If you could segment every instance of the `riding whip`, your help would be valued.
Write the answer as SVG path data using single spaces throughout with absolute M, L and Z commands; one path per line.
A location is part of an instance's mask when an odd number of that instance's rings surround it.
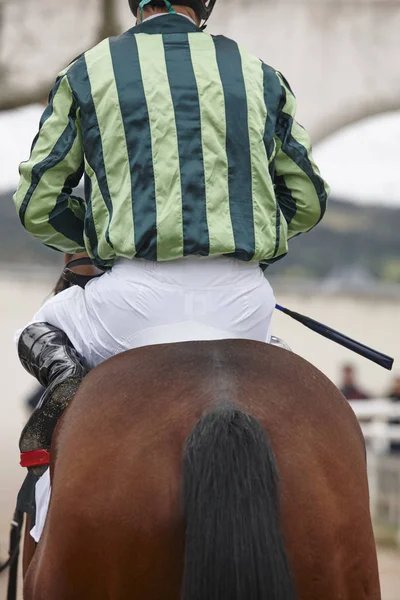
M 394 359 L 384 354 L 366 346 L 327 326 L 308 317 L 283 307 L 277 304 L 276 309 L 291 317 L 317 333 L 330 340 L 335 342 L 344 347 L 358 354 L 388 370 L 392 370 Z

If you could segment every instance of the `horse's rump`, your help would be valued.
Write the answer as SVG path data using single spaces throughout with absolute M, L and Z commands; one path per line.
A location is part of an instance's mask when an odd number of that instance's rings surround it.
M 279 500 L 283 536 L 299 600 L 315 597 L 332 600 L 342 596 L 345 600 L 378 599 L 375 551 L 370 520 L 363 440 L 355 416 L 333 384 L 316 369 L 294 354 L 260 343 L 240 340 L 161 345 L 137 349 L 112 358 L 89 374 L 67 411 L 56 434 L 52 450 L 55 462 L 52 497 L 47 523 L 27 583 L 28 593 L 36 579 L 49 593 L 43 600 L 53 600 L 56 590 L 58 600 L 127 600 L 130 596 L 156 600 L 180 600 L 185 549 L 185 521 L 183 495 L 183 449 L 189 437 L 188 448 L 207 420 L 207 415 L 218 415 L 218 405 L 233 405 L 239 414 L 248 413 L 253 424 L 258 421 L 273 447 L 280 477 Z M 186 483 L 190 478 L 190 466 L 185 465 Z M 50 555 L 52 568 L 43 566 Z M 239 484 L 226 477 L 225 484 Z M 252 453 L 251 466 L 258 468 Z M 367 586 L 372 595 L 361 593 Z M 26 600 L 37 600 L 27 593 Z

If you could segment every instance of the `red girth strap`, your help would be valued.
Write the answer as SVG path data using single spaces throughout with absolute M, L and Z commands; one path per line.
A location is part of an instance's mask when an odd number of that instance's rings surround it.
M 39 450 L 34 451 L 21 453 L 21 457 L 20 464 L 23 467 L 32 467 L 46 465 L 50 464 L 50 453 L 46 450 L 43 449 Z

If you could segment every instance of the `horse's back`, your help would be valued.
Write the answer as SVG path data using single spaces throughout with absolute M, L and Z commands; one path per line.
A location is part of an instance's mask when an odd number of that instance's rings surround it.
M 69 565 L 58 573 L 58 580 L 65 578 L 61 600 L 74 598 L 122 600 L 130 583 L 137 596 L 154 600 L 179 600 L 182 575 L 184 544 L 184 526 L 181 503 L 182 458 L 185 441 L 204 412 L 221 403 L 232 403 L 257 418 L 269 436 L 279 469 L 282 526 L 300 600 L 324 596 L 324 600 L 337 599 L 344 580 L 355 579 L 348 600 L 378 599 L 375 582 L 362 582 L 366 593 L 360 591 L 357 576 L 368 563 L 372 571 L 376 568 L 369 514 L 364 448 L 360 429 L 352 411 L 334 385 L 313 366 L 294 354 L 265 344 L 241 340 L 227 340 L 153 346 L 124 353 L 105 362 L 86 378 L 59 427 L 53 447 L 56 462 L 51 503 L 47 523 L 35 562 L 45 555 L 54 557 L 54 565 Z M 328 586 L 313 584 L 320 596 L 306 595 L 316 567 Z M 51 582 L 57 574 L 47 568 Z M 83 589 L 89 580 L 93 587 Z

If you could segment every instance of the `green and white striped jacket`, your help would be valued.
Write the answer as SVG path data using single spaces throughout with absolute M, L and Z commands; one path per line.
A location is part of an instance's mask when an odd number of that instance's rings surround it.
M 105 40 L 81 56 L 59 75 L 42 118 L 29 160 L 20 166 L 20 183 L 14 199 L 22 223 L 29 232 L 45 244 L 65 253 L 88 252 L 98 266 L 111 266 L 116 257 L 170 260 L 190 255 L 229 255 L 247 261 L 273 262 L 287 253 L 288 238 L 309 230 L 319 222 L 325 212 L 328 190 L 312 158 L 309 136 L 295 120 L 296 102 L 288 84 L 281 74 L 252 56 L 230 39 L 205 33 L 187 19 L 177 15 L 167 15 L 141 23 L 119 37 Z M 85 172 L 85 200 L 70 194 Z

